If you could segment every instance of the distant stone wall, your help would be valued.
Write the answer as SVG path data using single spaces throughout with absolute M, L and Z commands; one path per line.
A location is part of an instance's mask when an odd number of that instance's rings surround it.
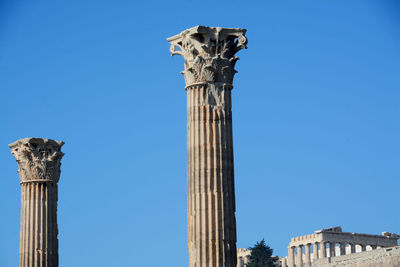
M 237 267 L 246 267 L 248 263 L 248 258 L 251 254 L 251 250 L 250 250 L 243 248 L 238 248 L 237 251 Z
M 338 257 L 326 258 L 318 259 L 313 262 L 313 267 L 400 267 L 400 246 L 395 246 L 397 247 L 382 248 L 370 251 L 363 252 L 340 256 Z

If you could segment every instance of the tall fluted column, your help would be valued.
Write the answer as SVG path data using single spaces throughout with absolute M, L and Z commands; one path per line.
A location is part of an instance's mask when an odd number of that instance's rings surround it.
M 299 245 L 297 248 L 297 261 L 296 266 L 303 266 L 303 255 L 302 251 L 303 245 Z
M 311 255 L 310 250 L 311 244 L 306 244 L 305 247 L 305 266 L 307 267 L 311 267 Z
M 320 258 L 325 258 L 327 257 L 326 248 L 326 243 L 327 242 L 324 241 L 320 242 Z
M 246 47 L 247 40 L 244 35 L 247 30 L 241 29 L 217 28 L 198 26 L 167 39 L 171 44 L 171 51 L 173 55 L 182 55 L 185 60 L 185 68 L 183 72 L 186 82 L 187 100 L 188 173 L 188 244 L 190 267 L 236 267 L 236 230 L 233 154 L 231 100 L 231 93 L 233 78 L 235 72 L 234 67 L 237 60 L 236 52 Z M 176 47 L 181 49 L 176 51 Z
M 318 255 L 319 254 L 318 251 L 318 244 L 316 241 L 313 245 L 313 261 L 318 259 L 319 258 Z
M 288 262 L 287 260 L 288 267 L 294 267 L 295 265 L 295 256 L 294 249 L 296 248 L 292 247 L 289 247 L 288 250 Z
M 57 185 L 60 175 L 61 158 L 64 156 L 60 149 L 64 142 L 37 138 L 25 138 L 17 141 L 9 145 L 13 154 L 17 161 L 19 168 L 20 181 L 21 187 L 21 222 L 20 245 L 20 256 L 19 267 L 58 267 L 58 240 L 57 209 L 58 189 Z

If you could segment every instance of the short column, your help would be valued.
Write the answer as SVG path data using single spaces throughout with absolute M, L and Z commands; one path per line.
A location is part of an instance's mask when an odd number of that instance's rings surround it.
M 313 261 L 318 259 L 318 253 L 319 255 L 318 250 L 318 244 L 316 241 L 313 245 Z
M 289 247 L 288 250 L 288 267 L 294 267 L 295 265 L 295 258 L 294 247 Z
M 303 262 L 302 251 L 303 245 L 299 245 L 297 248 L 297 264 L 296 264 L 298 267 L 302 267 L 303 266 Z
M 311 244 L 306 244 L 305 249 L 305 266 L 307 267 L 311 267 L 311 261 L 310 252 Z
M 360 247 L 361 245 L 361 251 L 366 251 L 366 245 L 361 244 Z
M 356 244 L 350 244 L 351 250 L 352 255 L 354 253 L 356 253 Z
M 330 257 L 335 257 L 335 243 L 334 242 L 330 242 Z
M 325 258 L 327 257 L 326 248 L 326 243 L 327 242 L 323 241 L 321 242 L 320 243 L 320 253 L 319 258 Z
M 340 256 L 345 255 L 346 255 L 346 243 L 340 243 Z
M 21 188 L 21 222 L 20 245 L 20 254 L 19 267 L 57 267 L 59 258 L 58 251 L 58 234 L 57 215 L 58 183 L 60 175 L 61 158 L 65 155 L 61 152 L 61 148 L 64 142 L 38 138 L 25 138 L 17 141 L 9 145 L 14 156 L 18 162 Z

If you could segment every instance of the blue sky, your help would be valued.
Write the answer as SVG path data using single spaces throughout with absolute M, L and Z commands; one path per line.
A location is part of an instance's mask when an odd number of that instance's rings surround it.
M 20 209 L 20 188 L 16 162 L 6 145 L 23 137 L 42 137 L 65 141 L 59 192 L 59 212 L 60 266 L 187 266 L 186 233 L 186 96 L 183 77 L 179 73 L 183 68 L 183 58 L 170 56 L 167 38 L 196 25 L 247 28 L 248 49 L 240 51 L 232 95 L 236 191 L 238 247 L 248 247 L 264 237 L 278 256 L 287 256 L 287 246 L 291 237 L 310 233 L 318 229 L 341 225 L 345 231 L 379 234 L 383 231 L 400 232 L 399 196 L 400 178 L 400 104 L 400 4 L 396 1 L 161 1 L 6 1 L 0 3 L 0 236 L 0 265 L 5 267 L 18 265 Z

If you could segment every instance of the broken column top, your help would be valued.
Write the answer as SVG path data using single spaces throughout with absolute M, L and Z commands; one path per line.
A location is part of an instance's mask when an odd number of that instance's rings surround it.
M 19 145 L 28 144 L 47 144 L 51 145 L 52 144 L 55 146 L 60 146 L 60 149 L 64 142 L 62 141 L 56 141 L 51 139 L 43 138 L 35 138 L 30 137 L 26 138 L 20 139 L 15 142 L 8 145 L 11 148 L 13 148 Z
M 171 45 L 170 50 L 173 55 L 180 55 L 184 57 L 185 61 L 185 69 L 183 72 L 187 86 L 200 83 L 215 83 L 232 84 L 235 72 L 234 67 L 236 62 L 239 58 L 235 56 L 238 51 L 247 47 L 247 39 L 245 36 L 246 30 L 238 28 L 226 28 L 216 27 L 196 26 L 167 39 Z M 175 50 L 177 46 L 181 50 Z
M 65 153 L 60 152 L 64 142 L 60 141 L 55 141 L 50 139 L 36 138 L 23 138 L 9 145 L 11 152 L 16 159 L 19 167 L 20 181 L 21 183 L 34 182 L 51 182 L 56 183 L 59 181 L 60 173 L 61 159 Z

